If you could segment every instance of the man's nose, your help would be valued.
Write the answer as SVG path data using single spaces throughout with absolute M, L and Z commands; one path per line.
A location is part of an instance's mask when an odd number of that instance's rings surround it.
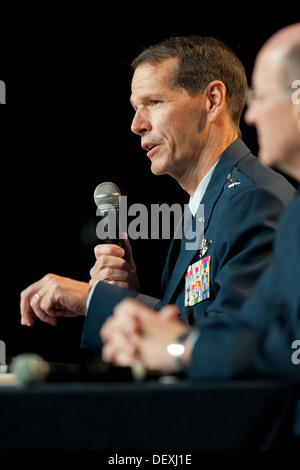
M 141 136 L 150 131 L 152 127 L 150 122 L 142 111 L 137 110 L 134 117 L 132 121 L 131 128 L 132 132 L 136 134 Z

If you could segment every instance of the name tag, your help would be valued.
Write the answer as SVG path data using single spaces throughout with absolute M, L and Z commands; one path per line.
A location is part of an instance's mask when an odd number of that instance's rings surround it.
M 185 278 L 185 306 L 193 306 L 200 302 L 209 298 L 210 296 L 210 255 L 204 258 L 189 266 Z

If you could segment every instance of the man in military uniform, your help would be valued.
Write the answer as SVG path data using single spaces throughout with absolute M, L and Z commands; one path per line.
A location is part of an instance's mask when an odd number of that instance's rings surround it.
M 162 276 L 162 300 L 154 299 L 138 292 L 138 282 L 129 242 L 125 239 L 125 251 L 114 245 L 98 245 L 95 250 L 97 259 L 91 272 L 92 280 L 88 284 L 48 275 L 22 292 L 21 309 L 23 324 L 31 325 L 36 317 L 53 324 L 57 322 L 56 316 L 79 314 L 86 315 L 82 337 L 82 347 L 102 350 L 99 331 L 106 319 L 112 314 L 114 306 L 125 297 L 132 297 L 159 311 L 164 304 L 177 304 L 181 320 L 192 325 L 200 325 L 205 318 L 213 319 L 236 313 L 251 295 L 258 277 L 271 261 L 274 237 L 280 215 L 296 191 L 285 178 L 261 164 L 241 140 L 240 119 L 245 103 L 247 84 L 244 68 L 234 53 L 227 46 L 214 39 L 194 36 L 186 38 L 174 38 L 146 49 L 133 62 L 133 71 L 131 102 L 135 112 L 131 127 L 133 132 L 138 135 L 151 163 L 151 170 L 155 175 L 170 174 L 189 195 L 189 222 L 196 228 L 199 223 L 204 231 L 197 247 L 187 250 L 187 240 L 173 239 Z M 197 215 L 199 204 L 204 204 L 204 215 L 199 222 Z M 75 296 L 70 306 L 64 305 L 68 295 Z

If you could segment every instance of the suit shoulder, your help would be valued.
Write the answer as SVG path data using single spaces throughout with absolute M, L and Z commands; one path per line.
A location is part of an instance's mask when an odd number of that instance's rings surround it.
M 257 157 L 250 155 L 246 161 L 239 162 L 231 171 L 227 176 L 224 186 L 224 194 L 227 198 L 231 199 L 247 190 L 251 189 L 255 193 L 263 194 L 273 196 L 281 200 L 286 204 L 293 198 L 296 192 L 295 188 L 288 181 L 285 177 L 273 170 L 261 164 Z

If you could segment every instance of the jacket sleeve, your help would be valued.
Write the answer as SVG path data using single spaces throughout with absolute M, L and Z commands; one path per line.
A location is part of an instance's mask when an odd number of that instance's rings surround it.
M 198 339 L 193 349 L 191 361 L 186 372 L 187 377 L 192 379 L 209 378 L 232 378 L 243 376 L 270 377 L 280 379 L 293 383 L 300 383 L 300 311 L 284 322 L 281 306 L 277 304 L 276 293 L 273 298 L 275 308 L 269 309 L 272 300 L 260 290 L 269 285 L 267 272 L 258 284 L 253 297 L 245 303 L 242 313 L 248 316 L 234 315 L 221 318 L 217 321 L 208 320 L 203 322 Z
M 81 340 L 81 347 L 86 349 L 101 350 L 102 346 L 102 342 L 99 333 L 102 326 L 106 320 L 113 312 L 114 307 L 125 298 L 131 297 L 142 303 L 152 309 L 158 310 L 163 306 L 162 302 L 158 299 L 116 286 L 103 282 L 99 281 L 95 286 L 89 301 L 86 317 L 84 322 Z

